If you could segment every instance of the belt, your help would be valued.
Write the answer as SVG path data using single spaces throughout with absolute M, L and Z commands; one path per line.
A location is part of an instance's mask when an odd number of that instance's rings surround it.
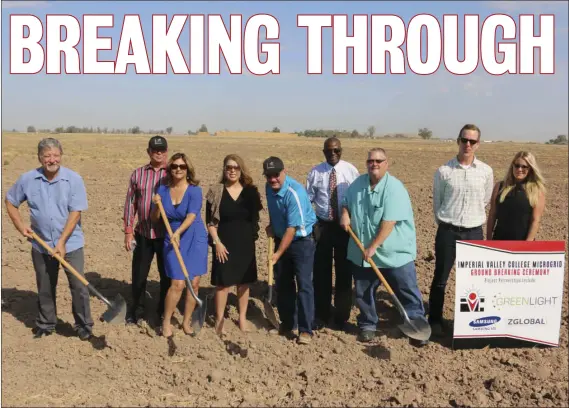
M 439 226 L 443 228 L 457 232 L 462 232 L 475 230 L 481 228 L 481 226 L 471 227 L 467 227 L 457 226 L 450 224 L 442 222 L 440 222 Z

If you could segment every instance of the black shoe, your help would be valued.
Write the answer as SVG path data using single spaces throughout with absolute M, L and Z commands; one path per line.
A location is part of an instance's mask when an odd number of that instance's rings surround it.
M 325 326 L 325 324 L 323 320 L 319 319 L 315 319 L 312 329 L 318 331 L 318 330 L 322 330 Z
M 429 340 L 423 340 L 411 339 L 410 338 L 409 343 L 415 347 L 420 348 L 425 346 L 429 344 Z
M 80 339 L 80 340 L 85 341 L 89 339 L 92 335 L 91 331 L 85 328 L 81 327 L 77 329 L 77 334 Z
M 365 330 L 360 333 L 358 337 L 358 341 L 366 343 L 372 341 L 376 336 L 376 335 L 375 331 L 367 330 Z
M 127 314 L 127 315 L 125 319 L 126 324 L 136 324 L 136 320 L 134 315 L 132 314 Z
M 37 339 L 42 337 L 43 336 L 48 336 L 52 334 L 53 334 L 54 330 L 44 329 L 40 328 L 36 328 L 34 332 L 34 334 L 33 338 Z

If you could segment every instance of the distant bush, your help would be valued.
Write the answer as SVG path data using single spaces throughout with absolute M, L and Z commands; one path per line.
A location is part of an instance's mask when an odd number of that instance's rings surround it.
M 568 139 L 566 135 L 559 135 L 554 139 L 550 139 L 546 144 L 565 145 L 569 144 L 568 143 Z

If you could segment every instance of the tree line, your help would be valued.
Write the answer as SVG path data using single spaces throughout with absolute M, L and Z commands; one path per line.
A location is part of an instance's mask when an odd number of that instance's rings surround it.
M 174 131 L 172 126 L 162 129 L 150 129 L 143 131 L 138 125 L 131 128 L 88 127 L 66 126 L 61 126 L 54 129 L 37 129 L 34 125 L 27 126 L 27 133 L 84 133 L 88 134 L 92 133 L 103 134 L 146 134 L 169 135 Z M 357 130 L 319 129 L 307 129 L 299 132 L 295 132 L 298 136 L 305 137 L 327 138 L 334 136 L 340 138 L 372 138 L 377 137 L 375 126 L 369 126 L 365 132 L 361 133 Z M 567 135 L 558 135 L 555 139 L 551 139 L 544 144 L 563 145 L 568 145 L 568 140 Z M 433 132 L 427 127 L 418 129 L 416 135 L 424 140 L 428 140 L 432 138 Z M 188 130 L 187 134 L 191 136 L 200 133 L 209 133 L 206 125 L 202 124 L 196 131 Z M 391 135 L 383 135 L 384 138 L 405 138 L 409 137 L 401 133 Z M 281 132 L 277 126 L 266 132 L 277 133 Z M 14 133 L 17 130 L 13 129 Z

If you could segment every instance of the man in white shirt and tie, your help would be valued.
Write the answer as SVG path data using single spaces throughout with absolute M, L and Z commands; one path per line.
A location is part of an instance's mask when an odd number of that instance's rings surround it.
M 332 290 L 332 264 L 334 259 L 335 269 L 334 323 L 340 329 L 344 328 L 345 323 L 349 320 L 352 304 L 352 276 L 347 259 L 348 233 L 341 228 L 339 222 L 341 214 L 339 210 L 344 195 L 349 186 L 360 174 L 355 166 L 341 159 L 342 149 L 340 140 L 334 136 L 324 142 L 323 152 L 326 160 L 313 168 L 309 173 L 307 179 L 307 188 L 309 199 L 313 203 L 318 220 L 316 226 L 318 240 L 315 255 L 313 274 L 313 279 L 315 306 L 315 329 L 321 328 L 329 323 L 331 312 Z

